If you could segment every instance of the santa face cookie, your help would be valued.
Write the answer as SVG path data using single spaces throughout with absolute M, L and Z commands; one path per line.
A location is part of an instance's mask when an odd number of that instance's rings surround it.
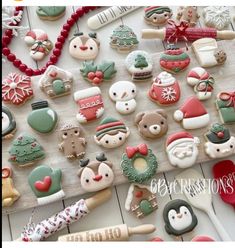
M 165 229 L 168 234 L 172 235 L 179 236 L 192 231 L 197 225 L 198 221 L 196 216 L 191 206 L 185 201 L 180 199 L 176 199 L 169 202 L 168 202 L 164 208 L 163 215 L 164 220 L 165 224 Z
M 184 129 L 195 129 L 204 127 L 208 125 L 210 120 L 209 115 L 206 110 L 202 103 L 196 97 L 192 96 L 188 98 L 187 98 L 183 105 L 179 108 L 181 109 L 175 111 L 173 116 L 176 121 L 181 122 Z
M 38 6 L 36 10 L 36 12 L 39 18 L 43 20 L 52 21 L 54 21 L 61 18 L 65 14 L 66 8 L 65 6 Z
M 155 26 L 159 26 L 167 24 L 168 19 L 170 19 L 173 14 L 171 9 L 167 6 L 148 6 L 148 7 L 144 9 L 145 14 L 144 18 L 146 23 Z
M 129 114 L 135 111 L 136 106 L 136 102 L 134 98 L 136 97 L 137 91 L 135 84 L 131 83 L 133 82 L 125 81 L 118 81 L 111 86 L 109 90 L 109 95 L 112 101 L 116 102 L 116 109 L 119 113 L 124 114 Z
M 200 141 L 198 137 L 193 137 L 190 133 L 186 132 L 178 132 L 168 136 L 166 143 L 166 149 L 167 155 L 171 165 L 181 168 L 186 168 L 191 166 L 195 164 L 198 156 L 199 152 L 198 148 Z
M 152 139 L 159 138 L 166 134 L 168 130 L 167 115 L 165 111 L 161 109 L 158 110 L 148 111 L 138 113 L 135 117 L 135 121 L 134 121 L 137 126 L 139 132 L 142 137 Z
M 82 137 L 81 133 L 81 129 L 79 126 L 70 124 L 65 124 L 61 127 L 60 132 L 60 137 L 62 141 L 58 146 L 59 146 L 59 150 L 63 152 L 66 157 L 66 158 L 70 159 L 83 157 L 85 154 L 85 150 L 86 142 L 85 138 Z
M 127 69 L 132 76 L 132 80 L 135 81 L 139 81 L 146 80 L 152 77 L 153 63 L 153 61 L 150 55 L 146 52 L 141 50 L 137 50 L 130 53 L 129 54 L 126 58 L 125 63 L 125 65 Z
M 80 60 L 94 60 L 97 56 L 99 52 L 100 47 L 100 43 L 97 38 L 96 33 L 91 33 L 87 35 L 84 35 L 84 34 L 80 32 L 81 33 L 74 34 L 73 38 L 70 40 L 69 49 L 69 54 L 74 58 Z
M 6 103 L 10 103 L 17 106 L 22 105 L 28 100 L 32 98 L 33 96 L 33 91 L 31 85 L 31 78 L 27 76 L 18 74 L 16 73 L 9 73 L 7 77 L 2 80 L 2 100 Z
M 218 123 L 214 123 L 211 127 L 208 133 L 205 134 L 205 139 L 206 137 L 207 141 L 204 145 L 206 154 L 210 157 L 213 158 L 222 158 L 235 154 L 235 137 L 230 135 L 229 129 L 222 125 Z
M 196 26 L 197 22 L 200 17 L 200 16 L 197 11 L 197 7 L 195 6 L 180 6 L 178 10 L 177 17 L 178 20 L 181 21 L 185 21 L 190 25 L 188 26 L 192 27 Z
M 114 179 L 113 164 L 109 161 L 107 159 L 104 154 L 103 152 L 102 154 L 100 154 L 96 157 L 96 161 L 93 161 L 89 162 L 89 159 L 84 160 L 80 161 L 80 164 L 82 168 L 78 171 L 78 175 L 80 179 L 82 188 L 86 191 L 89 192 L 95 192 L 110 187 L 112 184 Z
M 170 105 L 176 103 L 180 98 L 180 87 L 178 81 L 169 73 L 164 71 L 160 73 L 157 77 L 153 79 L 153 82 L 151 87 L 148 93 L 149 98 L 160 105 Z
M 96 129 L 96 134 L 94 137 L 95 142 L 99 145 L 106 148 L 115 148 L 120 146 L 123 145 L 129 136 L 130 135 L 130 131 L 128 127 L 127 128 L 123 122 L 111 117 L 106 117 L 100 124 Z
M 4 106 L 2 106 L 2 139 L 8 139 L 12 138 L 14 134 L 16 131 L 16 122 L 13 115 L 12 114 L 8 108 Z

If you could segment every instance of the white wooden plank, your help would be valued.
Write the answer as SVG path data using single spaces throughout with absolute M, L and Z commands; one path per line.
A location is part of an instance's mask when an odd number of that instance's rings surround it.
M 10 225 L 9 221 L 9 217 L 7 214 L 6 216 L 2 216 L 2 241 L 10 241 L 12 240 L 11 233 Z

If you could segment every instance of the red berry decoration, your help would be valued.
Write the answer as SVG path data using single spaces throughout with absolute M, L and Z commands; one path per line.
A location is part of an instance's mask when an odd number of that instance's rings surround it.
M 224 136 L 224 132 L 218 132 L 217 135 L 219 138 L 223 138 Z
M 100 84 L 102 80 L 100 78 L 96 77 L 91 81 L 96 85 L 99 85 Z
M 96 74 L 93 72 L 89 72 L 87 76 L 89 78 L 87 79 L 93 80 L 95 78 Z
M 103 72 L 101 71 L 96 71 L 95 74 L 95 76 L 101 79 L 103 78 Z

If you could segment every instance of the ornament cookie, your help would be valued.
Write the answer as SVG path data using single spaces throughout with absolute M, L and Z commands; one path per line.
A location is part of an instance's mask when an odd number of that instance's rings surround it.
M 39 83 L 41 90 L 51 98 L 55 98 L 70 94 L 71 92 L 72 87 L 73 77 L 72 73 L 71 73 L 53 65 L 50 65 L 42 76 L 39 80 Z
M 24 39 L 24 40 L 26 44 L 30 49 L 30 56 L 36 61 L 41 61 L 46 56 L 49 54 L 53 47 L 53 43 L 49 40 L 48 36 L 43 30 L 39 29 L 33 29 L 27 33 Z
M 104 152 L 96 156 L 96 161 L 91 161 L 90 163 L 89 159 L 85 159 L 80 161 L 80 165 L 82 168 L 78 171 L 78 175 L 80 179 L 82 188 L 86 191 L 89 192 L 94 192 L 102 190 L 109 187 L 113 184 L 114 179 L 113 164 L 109 161 L 106 159 Z
M 36 12 L 39 18 L 43 20 L 51 21 L 55 21 L 55 20 L 59 19 L 64 16 L 66 9 L 66 7 L 64 6 L 38 6 L 36 10 Z
M 217 96 L 216 103 L 216 107 L 219 113 L 220 118 L 222 123 L 225 124 L 230 124 L 235 123 L 235 91 L 233 92 L 220 92 Z
M 129 181 L 129 182 L 138 183 L 142 184 L 150 179 L 155 175 L 158 165 L 156 157 L 153 153 L 151 149 L 148 148 L 146 144 L 139 144 L 138 146 L 134 147 L 129 147 L 131 146 L 126 147 L 126 153 L 123 154 L 121 162 L 121 167 L 123 171 L 123 175 L 127 177 Z
M 18 74 L 16 73 L 10 73 L 9 75 L 2 80 L 2 100 L 6 103 L 10 103 L 19 106 L 19 105 L 23 105 L 25 102 L 33 97 L 33 91 L 32 87 L 31 78 L 27 76 Z
M 145 14 L 144 18 L 146 23 L 154 26 L 158 26 L 167 24 L 167 20 L 170 19 L 173 14 L 171 9 L 167 6 L 148 6 L 148 7 L 144 9 Z
M 158 208 L 157 200 L 156 198 L 156 194 L 152 194 L 150 187 L 145 185 L 137 184 L 132 183 L 129 188 L 127 196 L 125 203 L 125 209 L 128 211 L 132 212 L 138 218 L 142 218 L 150 214 Z
M 13 141 L 11 146 L 9 150 L 9 154 L 10 156 L 9 161 L 13 164 L 23 167 L 31 165 L 44 158 L 45 157 L 45 153 L 42 147 L 36 140 L 33 136 L 26 134 L 24 134 L 19 136 Z
M 61 140 L 63 140 L 64 141 L 57 146 L 59 146 L 59 150 L 61 150 L 68 159 L 79 158 L 84 156 L 85 155 L 85 151 L 86 141 L 84 137 L 82 137 L 81 132 L 81 128 L 77 125 L 68 124 L 64 124 L 60 129 L 60 134 Z
M 210 120 L 209 114 L 201 102 L 196 97 L 192 96 L 186 99 L 186 100 L 180 108 L 180 109 L 175 111 L 173 116 L 176 121 L 178 122 L 182 122 L 182 125 L 184 129 L 195 129 L 204 127 L 208 125 Z
M 97 56 L 99 52 L 100 47 L 100 43 L 97 37 L 96 33 L 90 33 L 87 35 L 85 35 L 81 32 L 74 34 L 71 40 L 70 39 L 69 50 L 69 54 L 74 58 L 80 60 L 94 60 Z
M 80 124 L 81 123 L 87 123 L 87 122 L 95 120 L 99 118 L 103 115 L 104 111 L 104 107 L 103 100 L 102 98 L 100 89 L 97 87 L 92 87 L 82 90 L 80 90 L 74 93 L 74 101 L 77 103 L 79 107 L 79 111 L 76 117 Z
M 109 95 L 112 101 L 116 102 L 116 110 L 121 114 L 129 114 L 135 111 L 136 107 L 136 102 L 135 98 L 137 93 L 137 90 L 135 84 L 129 81 L 119 81 L 111 85 L 109 91 Z
M 137 47 L 139 42 L 136 35 L 133 31 L 132 29 L 125 25 L 121 25 L 114 29 L 112 34 L 110 38 L 110 46 L 115 49 L 117 49 L 118 52 L 123 53 L 128 53 L 132 50 Z
M 184 21 L 188 22 L 189 26 L 192 27 L 196 26 L 197 22 L 200 17 L 199 13 L 198 15 L 197 7 L 195 6 L 180 6 L 177 13 L 177 19 L 180 21 Z
M 65 195 L 63 190 L 61 187 L 61 181 L 62 173 L 60 169 L 53 169 L 45 165 L 41 165 L 37 167 L 32 171 L 31 172 L 28 177 L 28 182 L 32 190 L 37 198 L 38 205 L 44 205 L 58 200 L 64 197 Z
M 147 138 L 154 139 L 159 138 L 166 134 L 168 130 L 167 115 L 165 111 L 161 109 L 156 109 L 158 110 L 155 110 L 140 112 L 135 116 L 135 120 L 134 121 L 137 126 L 138 130 L 140 134 L 143 138 Z
M 207 141 L 204 145 L 206 154 L 211 158 L 222 158 L 235 154 L 235 137 L 230 135 L 230 133 L 229 129 L 224 126 L 224 125 L 217 123 L 214 124 L 213 123 L 209 131 L 205 135 L 205 137 Z
M 178 132 L 168 136 L 168 137 L 166 141 L 166 149 L 167 155 L 171 165 L 181 168 L 186 168 L 191 166 L 195 164 L 198 156 L 199 152 L 198 148 L 200 141 L 198 137 L 193 137 L 190 133 L 186 132 Z
M 194 86 L 194 92 L 195 92 L 198 99 L 201 100 L 206 100 L 210 98 L 214 89 L 214 83 L 215 83 L 214 79 L 204 68 L 200 67 L 196 67 L 192 69 L 191 69 L 188 74 L 187 77 L 187 83 L 192 86 Z
M 7 107 L 3 106 L 2 107 L 2 139 L 9 139 L 13 137 L 15 132 L 16 132 L 16 122 L 14 117 L 10 110 Z
M 49 133 L 53 131 L 53 130 L 56 126 L 58 119 L 57 113 L 52 109 L 48 106 L 48 102 L 46 101 L 38 101 L 31 104 L 32 108 L 32 112 L 28 115 L 27 120 L 28 123 L 31 128 L 38 132 L 43 133 Z
M 149 98 L 153 101 L 160 105 L 170 105 L 176 103 L 180 98 L 181 93 L 180 92 L 180 88 L 179 83 L 170 73 L 163 71 L 165 72 L 161 72 L 158 76 L 153 79 L 153 82 L 151 87 L 148 93 Z
M 114 75 L 116 74 L 115 63 L 111 61 L 103 61 L 101 64 L 95 65 L 93 61 L 85 61 L 83 62 L 83 66 L 80 70 L 81 73 L 84 79 L 90 82 L 94 85 L 100 85 L 103 81 L 107 81 L 111 80 Z
M 128 55 L 125 60 L 125 65 L 127 69 L 132 76 L 132 80 L 135 81 L 140 81 L 148 79 L 152 77 L 153 63 L 153 61 L 150 55 L 146 52 L 141 50 L 137 50 L 130 53 Z
M 111 117 L 106 117 L 106 118 L 102 120 L 98 127 L 96 129 L 96 134 L 94 137 L 95 142 L 99 145 L 105 148 L 115 148 L 120 146 L 124 144 L 130 134 L 130 130 L 128 127 L 127 128 L 123 122 Z
M 190 232 L 197 226 L 198 222 L 197 218 L 192 208 L 189 204 L 189 203 L 183 200 L 179 199 L 175 199 L 167 203 L 165 207 L 164 206 L 163 216 L 165 224 L 165 229 L 168 234 L 178 236 L 182 235 L 186 233 Z
M 2 167 L 2 207 L 8 207 L 13 205 L 16 200 L 20 197 L 20 193 L 18 192 L 14 186 L 12 176 L 12 169 L 8 167 L 4 167 L 3 169 Z

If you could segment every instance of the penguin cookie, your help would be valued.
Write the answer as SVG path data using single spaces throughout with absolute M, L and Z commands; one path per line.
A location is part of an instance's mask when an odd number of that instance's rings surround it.
M 12 138 L 14 134 L 16 131 L 16 123 L 14 117 L 8 108 L 4 106 L 2 106 L 2 139 L 8 139 Z

